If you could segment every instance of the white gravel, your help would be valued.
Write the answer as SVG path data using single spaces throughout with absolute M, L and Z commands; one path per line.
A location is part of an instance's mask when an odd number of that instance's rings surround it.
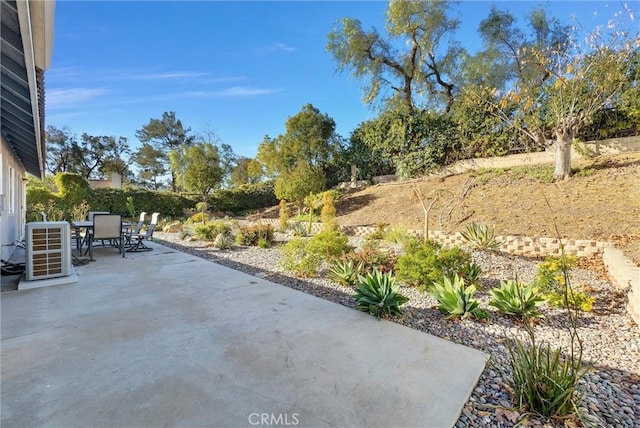
M 482 306 L 490 312 L 492 320 L 483 323 L 471 320 L 447 320 L 437 310 L 437 302 L 426 293 L 411 287 L 402 287 L 401 292 L 411 300 L 403 307 L 405 313 L 394 321 L 415 329 L 487 352 L 492 356 L 455 427 L 509 427 L 518 424 L 522 426 L 565 426 L 563 421 L 554 421 L 519 413 L 514 407 L 507 385 L 510 373 L 505 337 L 523 336 L 523 330 L 517 322 L 500 314 L 488 305 L 489 297 L 488 290 L 497 285 L 499 279 L 514 278 L 514 272 L 522 282 L 531 281 L 535 276 L 538 260 L 495 253 L 473 251 L 473 260 L 482 267 L 484 289 L 477 294 Z M 626 292 L 614 289 L 610 283 L 589 270 L 573 269 L 572 282 L 587 287 L 597 300 L 592 313 L 581 313 L 578 324 L 578 333 L 584 345 L 583 358 L 594 367 L 584 378 L 581 386 L 584 392 L 580 407 L 583 423 L 588 426 L 627 427 L 640 427 L 640 331 L 625 310 Z M 181 240 L 180 235 L 156 232 L 155 236 L 165 245 L 304 292 L 354 308 L 353 290 L 323 278 L 297 278 L 279 267 L 280 253 L 279 244 L 267 249 L 251 247 L 235 247 L 231 250 L 223 251 L 208 247 L 205 242 Z M 544 305 L 543 310 L 545 317 L 536 327 L 537 340 L 547 342 L 556 347 L 568 345 L 567 316 L 563 311 Z

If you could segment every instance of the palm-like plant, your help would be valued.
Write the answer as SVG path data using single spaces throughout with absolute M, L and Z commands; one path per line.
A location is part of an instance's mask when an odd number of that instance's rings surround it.
M 390 316 L 401 315 L 402 311 L 399 307 L 410 299 L 399 293 L 399 286 L 396 282 L 392 273 L 383 273 L 375 269 L 373 272 L 365 276 L 359 276 L 355 298 L 359 309 L 374 315 L 379 319 L 384 316 Z

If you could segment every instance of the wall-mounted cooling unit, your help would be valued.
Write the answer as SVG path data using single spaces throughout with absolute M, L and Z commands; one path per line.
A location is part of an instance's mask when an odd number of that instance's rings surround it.
M 62 222 L 31 222 L 26 224 L 26 280 L 29 281 L 44 279 L 61 277 L 70 275 L 72 270 L 70 224 L 64 221 Z

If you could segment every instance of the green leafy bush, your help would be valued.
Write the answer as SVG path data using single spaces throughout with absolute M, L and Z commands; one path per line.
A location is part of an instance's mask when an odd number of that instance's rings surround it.
M 559 257 L 547 256 L 543 262 L 538 264 L 538 269 L 535 281 L 535 285 L 543 292 L 549 304 L 556 307 L 565 307 L 565 290 L 566 278 L 565 273 L 569 274 L 570 270 L 575 266 L 577 260 L 575 256 L 565 256 Z M 570 308 L 588 312 L 592 310 L 595 299 L 582 291 L 567 288 L 567 302 Z
M 257 224 L 252 226 L 240 227 L 236 239 L 240 245 L 253 246 L 258 246 L 258 242 L 261 240 L 265 241 L 269 245 L 273 242 L 274 236 L 274 230 L 272 226 L 268 224 Z
M 309 246 L 308 251 L 325 260 L 333 257 L 340 256 L 354 249 L 349 245 L 347 236 L 342 232 L 334 230 L 326 230 L 312 237 L 309 241 Z
M 474 248 L 482 250 L 494 250 L 500 247 L 501 243 L 495 237 L 495 229 L 488 226 L 486 224 L 473 222 L 466 227 L 465 231 L 461 232 L 463 239 L 469 243 Z
M 263 238 L 259 238 L 257 242 L 257 246 L 260 248 L 265 249 L 270 247 L 270 243 L 267 239 Z
M 362 263 L 356 264 L 352 261 L 354 260 L 340 259 L 335 259 L 329 268 L 328 273 L 328 278 L 345 286 L 352 286 L 356 284 L 359 275 L 363 274 L 363 267 Z
M 322 261 L 317 255 L 308 250 L 308 243 L 309 239 L 305 239 L 296 237 L 285 244 L 281 251 L 282 255 L 281 264 L 283 268 L 294 273 L 299 276 L 308 277 L 315 276 L 322 262 Z
M 440 304 L 438 308 L 440 312 L 447 314 L 447 318 L 464 318 L 473 317 L 479 319 L 487 318 L 488 314 L 479 307 L 479 301 L 473 297 L 476 291 L 475 286 L 471 285 L 465 287 L 464 279 L 455 275 L 452 280 L 450 277 L 444 276 L 441 282 L 434 282 L 432 288 L 431 294 Z
M 186 221 L 185 223 L 190 224 L 200 224 L 205 223 L 210 220 L 209 219 L 210 217 L 208 213 L 202 212 L 197 212 L 189 217 Z
M 323 261 L 335 257 L 339 257 L 352 250 L 347 238 L 342 232 L 336 231 L 325 231 L 308 239 L 294 238 L 284 245 L 282 252 L 283 257 L 281 262 L 284 268 L 295 273 L 300 276 L 314 276 L 318 270 Z
M 507 281 L 501 281 L 500 288 L 494 288 L 491 292 L 493 299 L 489 304 L 495 307 L 504 314 L 522 319 L 535 318 L 540 318 L 544 316 L 536 308 L 546 300 L 538 294 L 538 289 L 532 286 L 527 286 L 511 279 Z
M 142 189 L 124 189 L 102 188 L 91 189 L 90 195 L 87 200 L 88 201 L 92 211 L 106 211 L 127 216 L 128 212 L 126 204 L 126 200 L 129 196 L 133 197 L 136 203 L 136 208 L 139 212 L 144 211 L 148 213 L 158 212 L 164 217 L 180 218 L 184 216 L 185 210 L 191 210 L 195 208 L 197 201 L 179 194 L 166 191 L 158 191 Z
M 537 275 L 536 274 L 535 284 L 542 292 L 550 292 L 555 291 L 560 292 L 564 289 L 565 281 L 564 271 L 569 272 L 575 265 L 577 260 L 575 256 L 567 256 L 561 257 L 547 256 L 543 262 L 538 264 Z
M 572 309 L 579 310 L 585 312 L 591 312 L 595 302 L 595 298 L 581 291 L 571 289 L 567 289 L 567 301 L 565 304 L 565 296 L 564 292 L 556 291 L 550 292 L 545 294 L 545 297 L 550 305 L 555 307 L 564 308 L 568 305 Z
M 399 293 L 399 285 L 396 283 L 395 278 L 391 272 L 385 273 L 375 271 L 365 276 L 360 276 L 357 285 L 357 291 L 354 297 L 360 310 L 376 316 L 379 320 L 382 316 L 388 317 L 402 314 L 401 306 L 409 300 L 407 297 Z
M 214 221 L 203 224 L 196 224 L 193 228 L 193 232 L 195 237 L 202 240 L 209 241 L 214 241 L 218 235 L 223 233 L 232 234 L 232 229 L 230 225 L 222 221 Z
M 266 207 L 277 205 L 279 201 L 276 197 L 274 191 L 274 182 L 269 182 L 254 184 L 247 184 L 231 189 L 221 189 L 214 192 L 213 196 L 208 199 L 212 210 L 236 213 L 242 213 Z
M 468 253 L 457 247 L 451 248 L 444 248 L 440 245 L 431 241 L 423 244 L 413 240 L 406 245 L 404 254 L 400 256 L 396 265 L 396 271 L 398 278 L 410 285 L 420 286 L 427 289 L 436 281 L 440 280 L 444 276 L 462 275 L 470 272 L 469 268 L 472 262 L 471 257 Z
M 512 375 L 509 383 L 514 392 L 516 402 L 520 408 L 548 417 L 562 417 L 573 414 L 580 399 L 578 388 L 579 382 L 589 368 L 583 367 L 579 358 L 563 357 L 561 349 L 552 349 L 550 345 L 536 344 L 532 332 L 529 343 L 525 344 L 518 339 L 507 343 L 510 356 Z

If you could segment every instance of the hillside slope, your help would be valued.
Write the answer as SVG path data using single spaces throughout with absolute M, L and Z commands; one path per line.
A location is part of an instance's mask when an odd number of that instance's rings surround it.
M 345 195 L 337 204 L 339 224 L 348 225 L 400 224 L 411 229 L 422 229 L 424 216 L 420 201 L 415 195 L 415 188 L 421 191 L 428 206 L 437 194 L 437 199 L 430 212 L 430 229 L 452 232 L 462 230 L 471 221 L 480 221 L 495 227 L 498 234 L 508 234 L 534 236 L 555 236 L 553 218 L 562 237 L 581 239 L 615 240 L 620 247 L 635 248 L 640 242 L 640 153 L 601 156 L 593 160 L 586 160 L 577 165 L 577 174 L 568 181 L 554 183 L 549 181 L 553 169 L 551 165 L 539 167 L 523 167 L 506 170 L 489 170 L 444 177 L 427 177 L 417 180 L 373 186 Z

